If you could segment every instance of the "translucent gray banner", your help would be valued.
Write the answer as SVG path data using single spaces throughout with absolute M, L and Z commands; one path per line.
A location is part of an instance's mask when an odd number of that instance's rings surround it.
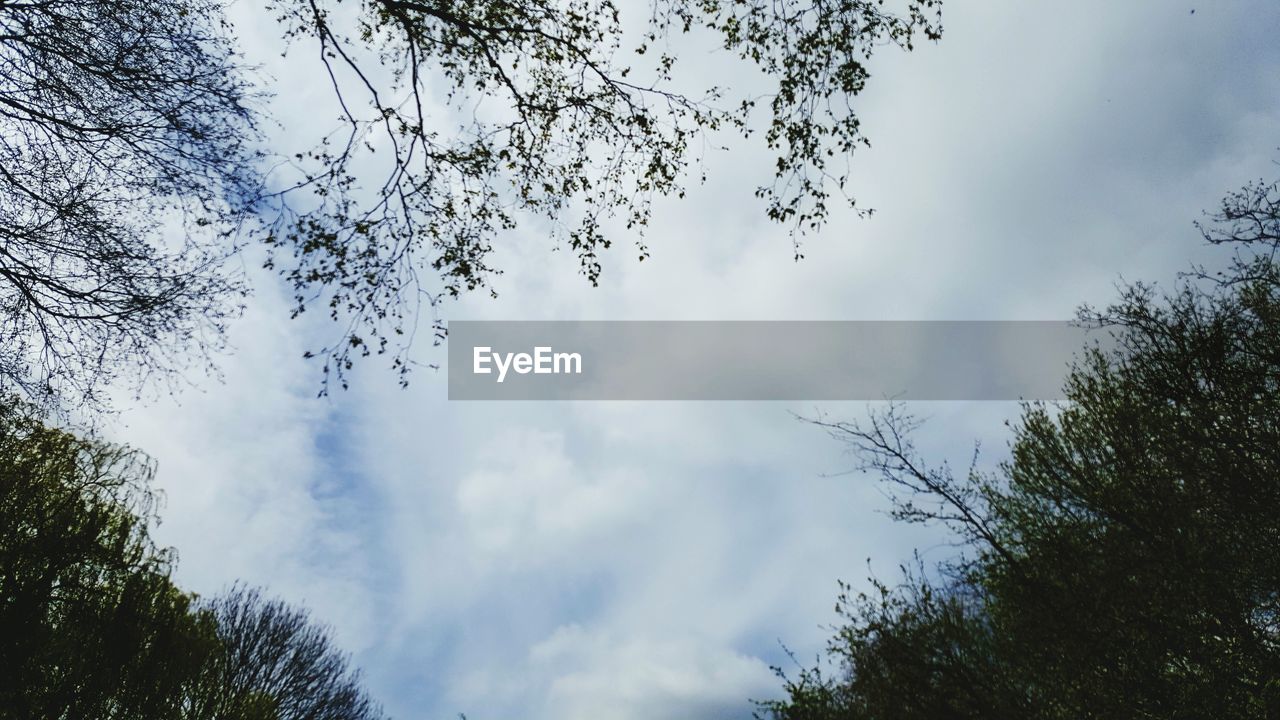
M 1088 345 L 1109 343 L 1106 333 L 1056 321 L 456 321 L 448 327 L 448 387 L 450 400 L 720 400 L 1058 400 L 1071 361 Z

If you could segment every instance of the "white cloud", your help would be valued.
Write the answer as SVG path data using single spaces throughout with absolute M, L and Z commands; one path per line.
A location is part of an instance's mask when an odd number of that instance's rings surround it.
M 297 602 L 305 601 L 319 617 L 333 619 L 344 642 L 354 650 L 366 647 L 373 614 L 363 553 L 366 541 L 347 516 L 352 498 L 332 495 L 336 484 L 351 485 L 324 446 L 334 420 L 331 405 L 316 399 L 313 370 L 302 362 L 301 325 L 289 322 L 285 301 L 268 287 L 258 295 L 248 316 L 235 327 L 231 340 L 238 351 L 224 362 L 225 382 L 206 379 L 200 387 L 128 412 L 106 429 L 111 436 L 145 450 L 158 463 L 157 484 L 165 499 L 157 540 L 179 550 L 178 580 L 186 587 L 208 596 L 236 580 L 262 585 Z
M 530 650 L 530 669 L 534 674 L 551 668 L 555 678 L 549 683 L 544 716 L 576 720 L 599 718 L 603 713 L 620 720 L 663 720 L 699 716 L 725 718 L 750 716 L 743 708 L 743 698 L 765 699 L 775 695 L 775 679 L 768 666 L 758 658 L 726 649 L 718 639 L 708 642 L 691 635 L 656 637 L 648 632 L 630 637 L 609 632 L 593 632 L 576 625 L 562 626 Z
M 835 442 L 790 417 L 784 404 L 605 403 L 572 405 L 446 402 L 443 376 L 421 371 L 406 392 L 376 366 L 358 372 L 354 391 L 327 403 L 313 398 L 317 370 L 297 359 L 312 327 L 287 322 L 287 302 L 267 284 L 235 337 L 240 352 L 227 362 L 227 383 L 130 413 L 120 435 L 156 454 L 168 500 L 161 537 L 181 551 L 181 578 L 205 592 L 240 576 L 312 605 L 358 655 L 371 685 L 399 717 L 657 718 L 746 716 L 750 699 L 777 687 L 766 666 L 779 660 L 778 638 L 808 658 L 825 642 L 837 578 L 857 581 L 871 567 L 888 580 L 913 546 L 941 555 L 935 534 L 894 526 L 875 483 L 861 476 L 823 476 L 849 466 Z M 471 297 L 447 309 L 450 317 L 520 319 L 703 319 L 1062 318 L 1082 301 L 1107 302 L 1119 275 L 1168 281 L 1193 259 L 1214 261 L 1189 224 L 1223 192 L 1248 179 L 1271 174 L 1280 108 L 1280 57 L 1270 32 L 1280 11 L 1263 2 L 1187 10 L 1160 2 L 1033 5 L 1011 2 L 948 4 L 945 40 L 908 56 L 880 52 L 862 108 L 872 147 L 855 158 L 854 193 L 880 214 L 862 222 L 842 212 L 795 264 L 785 232 L 765 222 L 750 192 L 769 163 L 759 152 L 709 156 L 710 182 L 683 201 L 659 202 L 649 261 L 636 264 L 624 239 L 609 253 L 601 289 L 576 276 L 576 261 L 531 230 L 501 248 L 500 299 Z M 981 437 L 992 459 L 1001 455 L 1008 404 L 919 406 L 935 417 L 920 440 L 928 455 L 967 462 L 970 440 Z M 307 98 L 303 65 L 289 65 L 291 97 Z M 857 415 L 862 406 L 827 407 L 837 415 Z M 269 24 L 251 42 L 267 44 L 274 32 Z
M 516 555 L 535 560 L 545 560 L 547 555 L 563 547 L 592 542 L 609 530 L 615 531 L 644 510 L 650 486 L 643 475 L 625 468 L 604 468 L 598 477 L 585 476 L 565 452 L 563 435 L 548 431 L 513 428 L 486 438 L 481 447 L 483 460 L 462 479 L 456 492 L 457 510 L 469 539 L 481 553 Z

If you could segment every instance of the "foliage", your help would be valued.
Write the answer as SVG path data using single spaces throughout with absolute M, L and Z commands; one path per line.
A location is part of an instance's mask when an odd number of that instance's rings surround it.
M 940 37 L 940 0 L 901 0 L 901 13 L 873 0 L 698 0 L 656 0 L 633 18 L 611 0 L 360 0 L 274 0 L 267 9 L 280 21 L 285 45 L 315 50 L 335 93 L 340 118 L 321 118 L 299 154 L 266 145 L 255 129 L 264 121 L 257 75 L 240 60 L 220 0 L 0 1 L 0 379 L 31 398 L 102 405 L 101 388 L 120 375 L 168 377 L 217 350 L 244 287 L 225 262 L 244 243 L 266 243 L 270 260 L 295 290 L 294 315 L 318 305 L 340 325 L 339 340 L 316 350 L 326 374 L 342 380 L 357 356 L 389 352 L 403 379 L 420 309 L 446 297 L 486 287 L 497 266 L 489 256 L 523 222 L 554 226 L 593 284 L 602 276 L 601 251 L 613 244 L 602 222 L 616 215 L 639 237 L 655 196 L 683 195 L 690 164 L 723 129 L 746 139 L 758 130 L 776 159 L 775 178 L 758 187 L 770 217 L 799 233 L 823 224 L 832 192 L 845 193 L 848 155 L 867 142 L 852 104 L 869 79 L 868 61 L 876 47 Z M 762 96 L 721 86 L 690 89 L 677 76 L 675 42 L 697 47 L 706 40 L 772 85 Z
M 1185 279 L 1173 295 L 1159 298 L 1150 286 L 1134 285 L 1109 309 L 1082 311 L 1083 321 L 1112 328 L 1120 344 L 1114 351 L 1091 350 L 1070 373 L 1064 405 L 1029 404 L 1013 430 L 1012 457 L 993 475 L 973 471 L 962 477 L 925 465 L 909 442 L 911 421 L 896 408 L 863 424 L 827 423 L 833 434 L 853 443 L 866 463 L 901 491 L 895 500 L 900 519 L 946 523 L 957 532 L 966 552 L 940 571 L 941 581 L 913 581 L 841 604 L 847 622 L 830 644 L 831 657 L 843 670 L 834 676 L 807 672 L 788 683 L 790 700 L 761 707 L 774 718 L 1156 717 L 1272 718 L 1280 711 L 1280 461 L 1280 271 L 1273 259 L 1280 220 L 1272 186 L 1258 184 L 1230 197 L 1205 233 L 1216 242 L 1240 242 L 1245 252 L 1222 275 L 1199 272 Z
M 173 554 L 150 540 L 157 498 L 149 486 L 153 465 L 142 453 L 47 427 L 30 407 L 11 399 L 0 402 L 0 669 L 0 707 L 5 717 L 62 719 L 197 720 L 365 720 L 381 717 L 323 628 L 312 623 L 305 613 L 241 587 L 209 601 L 200 601 L 171 582 Z
M 296 314 L 318 303 L 347 328 L 340 342 L 323 350 L 326 372 L 342 377 L 357 356 L 392 351 L 396 367 L 405 372 L 404 337 L 413 333 L 417 305 L 486 286 L 494 240 L 525 217 L 549 219 L 594 284 L 602 273 L 600 252 L 612 244 L 601 223 L 614 214 L 637 231 L 649 222 L 654 195 L 681 195 L 691 157 L 713 131 L 727 129 L 749 137 L 758 101 L 768 108 L 763 137 L 776 158 L 775 179 L 758 187 L 770 218 L 800 231 L 819 227 L 827 217 L 830 193 L 844 191 L 848 172 L 833 168 L 866 142 L 852 104 L 870 76 L 866 63 L 880 44 L 910 48 L 917 37 L 940 38 L 940 1 L 909 0 L 900 15 L 871 0 L 733 0 L 653 0 L 647 26 L 627 22 L 614 0 L 362 0 L 354 21 L 335 4 L 309 0 L 276 0 L 272 5 L 294 41 L 315 41 L 341 104 L 346 129 L 294 163 L 300 180 L 280 195 L 268 242 L 279 250 L 274 260 L 296 291 Z M 677 79 L 673 41 L 692 35 L 712 38 L 715 48 L 757 70 L 774 87 L 762 97 L 721 86 L 689 91 Z M 445 281 L 442 289 L 420 277 L 422 261 Z M 625 39 L 629 27 L 646 27 L 634 52 Z M 649 251 L 640 240 L 636 248 L 642 261 Z M 383 173 L 369 178 L 368 167 L 382 167 Z
M 43 425 L 20 405 L 9 402 L 0 413 L 0 668 L 0 705 L 14 718 L 176 718 L 202 664 L 217 643 L 209 619 L 191 611 L 192 598 L 170 582 L 171 553 L 155 547 L 148 534 L 156 499 L 146 487 L 153 467 L 137 452 L 82 439 Z

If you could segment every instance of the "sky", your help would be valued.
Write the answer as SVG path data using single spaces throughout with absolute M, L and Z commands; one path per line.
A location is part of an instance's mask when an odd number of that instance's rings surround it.
M 748 718 L 755 700 L 779 695 L 771 666 L 813 661 L 831 633 L 838 579 L 863 588 L 870 573 L 891 583 L 915 550 L 933 562 L 953 552 L 937 530 L 897 525 L 877 479 L 857 472 L 845 446 L 796 416 L 858 419 L 865 403 L 465 403 L 446 400 L 445 371 L 419 370 L 406 390 L 374 362 L 359 370 L 351 390 L 317 399 L 319 371 L 301 355 L 328 327 L 289 320 L 285 288 L 259 272 L 254 301 L 234 328 L 220 378 L 192 378 L 194 387 L 126 409 L 108 431 L 154 456 L 165 501 L 157 540 L 177 548 L 179 583 L 209 595 L 240 579 L 310 609 L 363 669 L 367 686 L 395 718 L 432 718 Z M 880 52 L 857 110 L 873 146 L 854 157 L 853 191 L 874 217 L 837 212 L 796 263 L 786 231 L 769 223 L 751 191 L 770 172 L 768 155 L 749 146 L 707 156 L 708 182 L 656 207 L 648 260 L 638 264 L 622 229 L 598 289 L 577 274 L 574 257 L 529 227 L 499 246 L 498 297 L 470 296 L 441 309 L 445 319 L 1053 320 L 1070 318 L 1081 303 L 1106 304 L 1125 280 L 1170 283 L 1193 263 L 1224 264 L 1224 250 L 1207 247 L 1191 223 L 1229 191 L 1252 179 L 1275 178 L 1280 142 L 1280 6 L 1271 3 L 948 1 L 943 40 L 910 53 Z M 977 441 L 985 468 L 1003 460 L 1016 403 L 912 403 L 908 409 L 929 419 L 917 439 L 925 457 L 964 468 Z M 287 86 L 276 104 L 283 135 L 317 128 L 310 102 L 325 90 L 303 47 L 280 60 L 273 27 L 243 2 L 235 10 L 247 51 Z M 442 361 L 443 348 L 419 347 L 418 360 Z

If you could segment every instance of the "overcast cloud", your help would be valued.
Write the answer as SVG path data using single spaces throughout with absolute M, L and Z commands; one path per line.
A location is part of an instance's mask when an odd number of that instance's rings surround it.
M 179 582 L 206 594 L 240 578 L 312 608 L 363 666 L 371 689 L 397 718 L 706 718 L 749 718 L 750 700 L 779 692 L 768 666 L 785 662 L 779 640 L 808 661 L 826 642 L 838 578 L 859 582 L 870 569 L 890 581 L 914 548 L 941 558 L 936 533 L 893 525 L 873 478 L 838 473 L 851 462 L 838 444 L 790 413 L 857 417 L 865 407 L 774 403 L 448 403 L 443 372 L 419 371 L 406 391 L 376 366 L 359 371 L 352 391 L 316 400 L 318 369 L 299 358 L 316 327 L 289 321 L 284 293 L 267 277 L 248 315 L 235 328 L 224 382 L 197 379 L 198 389 L 127 411 L 111 432 L 155 455 L 167 501 L 158 538 L 179 549 Z M 444 308 L 445 319 L 1066 319 L 1081 302 L 1106 303 L 1120 278 L 1169 282 L 1192 262 L 1222 263 L 1222 250 L 1207 249 L 1190 223 L 1229 189 L 1275 173 L 1280 117 L 1280 7 L 1273 3 L 1063 2 L 1033 3 L 947 1 L 944 40 L 908 55 L 881 52 L 860 112 L 873 146 L 855 158 L 854 193 L 878 213 L 867 221 L 839 212 L 796 264 L 785 232 L 765 220 L 751 190 L 769 171 L 767 155 L 742 151 L 708 156 L 709 181 L 681 201 L 660 202 L 649 238 L 653 257 L 638 264 L 621 230 L 598 290 L 575 274 L 576 261 L 530 227 L 500 250 L 499 298 L 472 297 Z M 932 417 L 920 441 L 931 457 L 965 463 L 975 440 L 984 441 L 984 463 L 996 463 L 1006 449 L 1002 421 L 1018 410 L 1009 403 L 943 403 L 911 407 Z M 290 82 L 281 109 L 284 125 L 315 121 L 306 103 L 323 95 L 306 47 L 268 70 Z M 250 48 L 269 48 L 273 26 L 244 25 Z M 443 350 L 421 347 L 420 360 L 443 360 Z

